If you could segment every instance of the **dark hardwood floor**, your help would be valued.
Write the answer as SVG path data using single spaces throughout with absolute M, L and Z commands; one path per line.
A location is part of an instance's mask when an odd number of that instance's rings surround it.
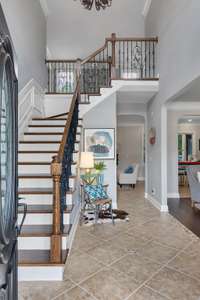
M 169 197 L 168 202 L 168 206 L 170 214 L 172 215 L 195 234 L 199 237 L 200 237 L 200 210 L 191 208 L 191 202 L 190 198 L 170 199 Z

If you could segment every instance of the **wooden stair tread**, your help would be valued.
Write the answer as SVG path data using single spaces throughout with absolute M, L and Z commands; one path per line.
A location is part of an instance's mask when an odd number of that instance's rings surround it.
M 66 125 L 48 125 L 41 124 L 37 125 L 28 125 L 28 127 L 35 128 L 41 128 L 39 127 L 44 128 L 63 128 L 64 130 L 65 126 Z M 84 125 L 79 125 L 76 127 L 78 127 L 82 128 L 83 126 Z
M 53 212 L 53 205 L 28 205 L 27 208 L 27 213 L 30 214 L 39 214 L 39 213 L 43 214 L 45 214 L 43 213 L 48 214 Z M 68 205 L 66 209 L 63 211 L 66 213 L 70 213 L 72 211 L 73 207 L 72 205 Z M 18 209 L 18 213 L 23 213 L 23 208 L 19 207 Z
M 57 154 L 58 152 L 58 151 L 42 150 L 21 150 L 17 152 L 20 154 Z M 79 152 L 78 150 L 74 150 L 73 153 L 77 153 Z
M 67 120 L 67 116 L 66 118 L 48 118 L 50 119 L 46 118 L 34 118 L 31 120 L 36 121 L 57 121 L 61 120 L 62 121 L 66 121 Z M 83 118 L 79 118 L 79 120 L 83 120 Z
M 62 137 L 63 133 L 64 132 L 24 132 L 24 135 L 61 135 Z M 80 135 L 81 134 L 77 132 L 76 135 Z
M 51 188 L 22 188 L 18 189 L 18 194 L 24 195 L 28 194 L 32 194 L 35 195 L 33 194 L 40 195 L 44 194 L 46 195 L 53 194 L 53 189 Z M 73 194 L 75 190 L 74 189 L 70 189 L 70 190 L 65 193 L 67 194 Z
M 60 144 L 60 141 L 37 141 L 32 140 L 28 141 L 19 141 L 20 144 Z M 79 141 L 75 141 L 76 144 L 78 144 L 81 142 Z
M 37 179 L 46 178 L 52 178 L 52 175 L 51 174 L 41 173 L 37 174 L 33 173 L 34 174 L 19 174 L 18 177 L 20 179 L 28 179 L 37 178 L 35 179 L 39 178 Z M 75 179 L 76 177 L 76 175 L 72 175 L 68 177 L 71 179 Z
M 19 250 L 18 253 L 18 262 L 19 266 L 61 266 L 65 264 L 67 257 L 68 254 L 68 250 L 63 250 L 62 253 L 62 263 L 51 263 L 50 260 L 50 250 Z
M 20 235 L 20 237 L 50 237 L 52 234 L 52 225 L 23 225 Z M 65 225 L 64 227 L 63 236 L 65 236 L 69 235 L 71 229 L 71 225 Z
M 21 150 L 17 152 L 20 154 L 57 154 L 58 152 L 59 151 L 55 151 L 41 150 Z
M 25 162 L 21 161 L 17 163 L 19 164 L 17 165 L 51 165 L 51 161 L 47 162 L 37 161 L 39 162 L 32 161 L 34 162 L 27 162 L 29 161 Z M 72 162 L 72 165 L 76 165 L 77 163 L 76 162 Z

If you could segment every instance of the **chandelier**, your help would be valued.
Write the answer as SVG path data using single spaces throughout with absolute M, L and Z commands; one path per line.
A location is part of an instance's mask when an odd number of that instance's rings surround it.
M 94 4 L 97 11 L 101 10 L 99 9 L 104 9 L 111 6 L 112 4 L 112 0 L 80 0 L 81 3 L 85 9 L 90 10 L 92 9 L 93 5 Z

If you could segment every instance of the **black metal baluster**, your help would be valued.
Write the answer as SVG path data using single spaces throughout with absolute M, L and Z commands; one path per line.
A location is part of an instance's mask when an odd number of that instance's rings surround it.
M 150 42 L 150 40 L 148 44 L 149 44 L 149 79 L 151 76 L 151 49 L 150 44 L 151 46 Z
M 143 43 L 141 40 L 141 79 L 143 79 Z
M 123 40 L 122 44 L 123 42 L 123 74 L 125 71 L 125 43 Z
M 118 42 L 119 46 L 119 51 L 118 49 L 119 53 L 119 78 L 121 78 L 121 42 L 120 41 Z
M 127 78 L 129 78 L 129 50 L 128 52 L 129 48 L 129 43 L 127 40 L 126 44 L 127 48 L 127 60 L 126 58 L 127 64 Z
M 155 43 L 153 40 L 153 78 L 155 78 Z
M 131 41 L 131 73 L 133 73 L 133 41 Z
M 147 50 L 147 46 L 146 45 L 147 43 L 145 39 L 145 59 L 144 65 L 145 64 L 144 66 L 145 70 L 145 79 L 147 76 L 147 65 L 146 67 L 147 61 L 147 57 L 146 56 L 147 56 L 146 52 Z

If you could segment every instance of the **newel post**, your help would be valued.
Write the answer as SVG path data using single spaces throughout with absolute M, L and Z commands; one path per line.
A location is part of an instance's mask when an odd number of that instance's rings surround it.
M 112 79 L 115 79 L 116 77 L 116 34 L 114 33 L 113 32 L 111 36 L 112 50 L 112 69 L 111 73 Z
M 52 263 L 61 263 L 62 261 L 62 246 L 61 225 L 61 194 L 60 190 L 61 180 L 62 166 L 57 156 L 54 156 L 51 165 L 51 173 L 53 180 L 53 227 L 51 239 L 51 248 L 50 259 Z

